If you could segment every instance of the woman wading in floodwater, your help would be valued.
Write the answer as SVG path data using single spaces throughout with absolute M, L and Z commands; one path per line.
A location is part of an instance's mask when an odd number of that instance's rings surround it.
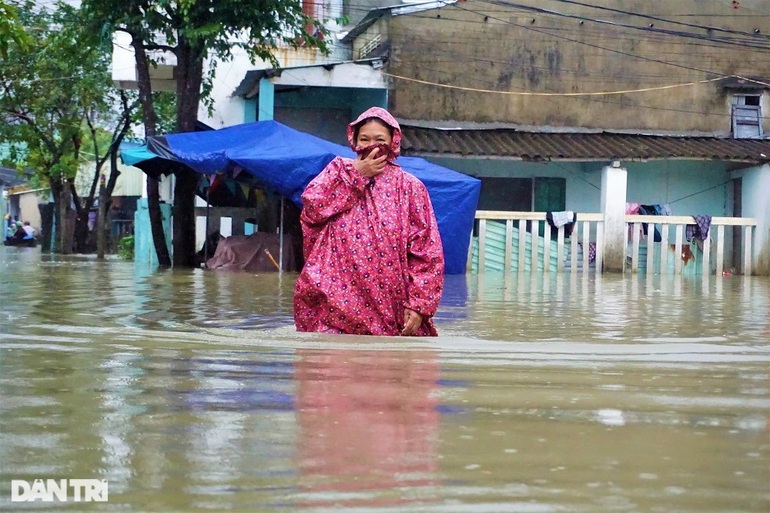
M 373 106 L 347 127 L 348 141 L 358 156 L 355 160 L 337 157 L 309 184 L 302 195 L 303 208 L 300 219 L 302 226 L 305 263 L 295 286 L 294 305 L 295 324 L 299 331 L 376 335 L 436 336 L 432 318 L 440 300 L 443 286 L 444 258 L 438 227 L 427 190 L 417 178 L 403 171 L 394 161 L 400 152 L 401 130 L 396 120 L 384 109 Z

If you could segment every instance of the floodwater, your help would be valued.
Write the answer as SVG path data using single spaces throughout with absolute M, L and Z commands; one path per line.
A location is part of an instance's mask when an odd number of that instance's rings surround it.
M 437 324 L 441 336 L 435 339 L 377 338 L 294 333 L 291 315 L 293 275 L 138 269 L 126 261 L 41 256 L 38 249 L 0 248 L 0 511 L 196 512 L 200 511 L 405 512 L 770 512 L 770 280 L 756 277 L 585 276 L 565 274 L 449 277 Z M 72 490 L 64 502 L 11 502 L 13 480 L 107 479 L 107 502 L 75 502 Z

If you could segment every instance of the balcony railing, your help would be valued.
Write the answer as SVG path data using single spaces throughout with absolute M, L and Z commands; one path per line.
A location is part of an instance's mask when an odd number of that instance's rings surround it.
M 722 275 L 725 271 L 726 251 L 727 241 L 725 227 L 736 226 L 742 227 L 741 248 L 732 248 L 735 255 L 742 249 L 742 274 L 750 275 L 752 267 L 752 244 L 753 230 L 757 223 L 754 218 L 726 217 L 713 217 L 707 239 L 693 244 L 685 240 L 685 226 L 694 224 L 694 219 L 690 216 L 670 216 L 626 215 L 625 219 L 630 233 L 626 253 L 630 260 L 630 271 L 635 274 L 641 270 L 649 274 L 656 272 L 682 274 L 684 266 L 701 264 L 695 271 L 700 274 L 713 274 Z M 660 242 L 655 242 L 656 232 L 659 236 Z M 642 227 L 647 224 L 645 235 Z M 715 242 L 715 251 L 711 242 Z M 643 247 L 647 254 L 643 256 Z M 669 265 L 670 258 L 673 265 Z
M 469 269 L 481 272 L 488 270 L 517 271 L 522 272 L 532 270 L 553 271 L 562 272 L 566 268 L 572 272 L 587 271 L 592 268 L 601 269 L 601 258 L 603 247 L 603 215 L 580 213 L 568 241 L 563 225 L 556 230 L 556 240 L 552 240 L 553 228 L 546 221 L 546 212 L 479 211 L 475 214 L 478 224 L 478 236 L 472 244 L 468 261 Z M 490 250 L 490 243 L 494 244 L 496 249 Z M 539 236 L 541 225 L 543 229 L 543 236 Z
M 471 239 L 467 270 L 480 272 L 489 271 L 522 272 L 528 271 L 587 272 L 592 269 L 601 270 L 604 247 L 604 216 L 599 213 L 579 213 L 571 236 L 567 237 L 564 227 L 558 228 L 553 238 L 554 229 L 546 222 L 546 212 L 517 212 L 480 210 L 476 212 L 477 232 Z M 627 215 L 625 219 L 628 229 L 620 246 L 625 248 L 627 270 L 633 273 L 638 272 L 672 274 L 724 274 L 726 262 L 735 262 L 727 257 L 740 253 L 741 273 L 749 275 L 752 268 L 752 244 L 753 230 L 757 223 L 754 218 L 713 217 L 707 240 L 690 242 L 685 240 L 685 228 L 695 222 L 691 216 L 659 216 Z M 725 227 L 742 227 L 742 236 L 737 248 L 728 243 Z M 646 234 L 642 234 L 643 225 L 647 226 Z

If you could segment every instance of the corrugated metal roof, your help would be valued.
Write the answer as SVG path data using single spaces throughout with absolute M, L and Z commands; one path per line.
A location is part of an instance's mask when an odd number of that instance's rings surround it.
M 8 186 L 12 186 L 20 184 L 26 180 L 24 178 L 19 176 L 18 171 L 14 168 L 0 167 L 0 185 Z
M 567 160 L 650 160 L 673 159 L 712 160 L 758 163 L 770 162 L 770 139 L 739 139 L 711 137 L 646 135 L 603 132 L 595 133 L 558 133 L 528 132 L 510 129 L 441 129 L 402 125 L 403 136 L 402 153 L 406 155 L 440 156 L 445 155 L 504 157 L 532 161 Z

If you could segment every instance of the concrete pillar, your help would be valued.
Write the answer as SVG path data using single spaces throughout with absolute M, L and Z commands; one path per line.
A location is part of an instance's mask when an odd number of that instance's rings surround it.
M 742 216 L 753 218 L 758 222 L 755 228 L 752 245 L 753 259 L 753 274 L 763 276 L 770 276 L 770 202 L 766 194 L 770 189 L 770 163 L 765 165 L 739 171 L 736 175 L 742 177 Z
M 602 169 L 601 194 L 601 212 L 604 217 L 604 234 L 602 263 L 603 261 L 602 272 L 624 272 L 626 232 L 625 217 L 627 186 L 627 169 L 620 167 L 620 162 L 614 162 L 611 166 L 607 166 Z
M 5 238 L 5 230 L 7 225 L 5 220 L 6 208 L 6 202 L 5 197 L 4 184 L 0 181 L 0 237 Z
M 258 99 L 259 103 L 258 108 L 258 113 L 257 121 L 270 120 L 274 119 L 274 84 L 267 78 L 261 78 L 259 85 L 259 94 Z
M 249 123 L 253 122 L 258 121 L 257 113 L 258 109 L 258 103 L 257 98 L 250 98 L 244 100 L 244 114 L 243 123 Z

